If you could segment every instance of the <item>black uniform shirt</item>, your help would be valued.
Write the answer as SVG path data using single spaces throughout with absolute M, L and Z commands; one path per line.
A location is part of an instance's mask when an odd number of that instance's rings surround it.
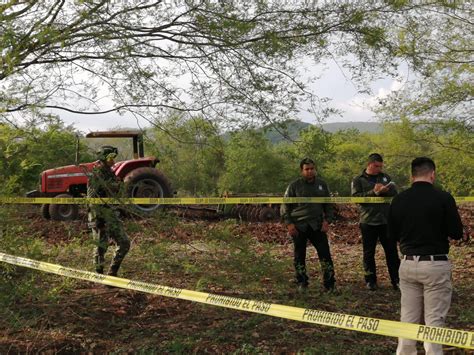
M 361 175 L 355 177 L 352 182 L 351 187 L 351 194 L 355 197 L 377 197 L 375 196 L 388 197 L 395 196 L 397 192 L 396 188 L 392 185 L 387 192 L 377 195 L 374 191 L 375 184 L 378 183 L 385 185 L 392 181 L 389 175 L 382 172 L 377 175 L 368 175 L 364 169 Z M 371 204 L 360 204 L 360 223 L 372 225 L 382 225 L 387 224 L 387 219 L 389 203 L 373 203 Z
M 388 221 L 388 229 L 390 238 L 400 241 L 400 250 L 405 255 L 427 255 L 448 254 L 449 250 L 449 242 L 448 237 L 454 239 L 461 239 L 463 232 L 461 220 L 454 199 L 449 193 L 437 190 L 429 182 L 414 182 L 412 187 L 394 197 L 390 206 Z

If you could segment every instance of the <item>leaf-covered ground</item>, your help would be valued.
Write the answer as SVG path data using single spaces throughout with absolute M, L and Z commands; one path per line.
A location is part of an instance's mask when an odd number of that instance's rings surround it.
M 0 353 L 147 353 L 321 353 L 394 353 L 396 339 L 230 310 L 126 290 L 114 289 L 0 263 Z M 336 294 L 325 294 L 320 283 L 319 265 L 313 247 L 308 248 L 308 267 L 311 280 L 309 291 L 303 294 L 297 292 L 292 282 L 292 246 L 279 223 L 251 223 L 226 220 L 183 218 L 174 214 L 161 215 L 151 220 L 127 220 L 126 227 L 132 242 L 132 248 L 124 263 L 121 275 L 127 278 L 178 287 L 295 306 L 395 320 L 399 319 L 399 293 L 391 289 L 381 247 L 376 251 L 380 288 L 374 292 L 367 291 L 364 285 L 356 210 L 351 206 L 342 206 L 337 223 L 330 234 L 332 252 L 335 263 L 338 290 Z M 8 223 L 3 223 L 0 251 L 92 271 L 92 245 L 84 220 L 66 223 L 40 220 L 33 211 L 20 209 L 8 214 Z M 472 243 L 454 243 L 450 251 L 454 266 L 453 276 L 455 289 L 452 306 L 447 321 L 449 327 L 474 331 L 474 248 Z M 472 206 L 463 206 L 461 211 L 465 224 L 473 224 Z M 454 353 L 463 353 L 458 349 L 445 349 Z

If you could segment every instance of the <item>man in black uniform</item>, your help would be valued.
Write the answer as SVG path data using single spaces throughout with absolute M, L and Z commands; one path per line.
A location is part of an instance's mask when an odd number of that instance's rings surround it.
M 130 247 L 130 242 L 128 237 L 124 230 L 122 223 L 118 216 L 119 211 L 111 205 L 105 204 L 100 205 L 94 204 L 90 204 L 89 209 L 88 218 L 93 237 L 97 245 L 95 249 L 94 260 L 96 272 L 101 274 L 104 272 L 105 254 L 108 248 L 109 239 L 113 240 L 117 246 L 108 274 L 116 277 L 122 262 Z M 110 146 L 103 146 L 97 151 L 98 164 L 93 170 L 88 182 L 87 191 L 88 198 L 115 197 L 119 194 L 122 185 L 114 173 L 111 169 L 115 162 L 115 158 L 118 152 L 117 148 Z
M 379 240 L 385 252 L 388 270 L 393 288 L 397 290 L 399 281 L 398 270 L 400 264 L 396 244 L 388 239 L 387 234 L 387 216 L 389 205 L 388 203 L 360 204 L 360 228 L 362 236 L 363 252 L 363 265 L 365 273 L 365 280 L 367 288 L 373 291 L 377 289 L 377 281 L 375 257 L 376 246 Z M 365 168 L 361 175 L 355 177 L 352 182 L 351 187 L 352 196 L 357 197 L 374 197 L 378 196 L 383 197 L 396 195 L 397 191 L 389 175 L 382 172 L 383 166 L 383 159 L 381 155 L 377 153 L 369 154 L 366 170 Z
M 281 209 L 281 214 L 287 226 L 288 234 L 292 237 L 294 244 L 294 264 L 296 272 L 296 281 L 299 289 L 302 290 L 306 289 L 308 285 L 308 278 L 305 265 L 307 240 L 309 240 L 317 250 L 323 275 L 323 283 L 326 290 L 330 291 L 334 290 L 335 281 L 333 261 L 331 257 L 327 234 L 329 227 L 329 223 L 333 223 L 333 209 L 331 204 L 307 203 L 298 203 L 296 204 L 282 204 Z M 315 165 L 313 160 L 306 158 L 300 162 L 300 167 L 301 177 L 290 184 L 285 193 L 285 197 L 326 197 L 330 196 L 329 190 L 327 184 L 322 180 L 316 177 Z
M 427 326 L 443 327 L 450 306 L 452 290 L 451 279 L 451 265 L 448 259 L 449 245 L 448 238 L 459 239 L 463 238 L 463 229 L 454 198 L 449 193 L 437 190 L 433 186 L 435 178 L 435 164 L 431 159 L 424 157 L 413 159 L 411 164 L 412 178 L 412 187 L 396 196 L 392 201 L 389 212 L 388 225 L 390 239 L 400 242 L 400 250 L 404 256 L 400 268 L 401 310 L 401 322 L 420 323 L 424 313 L 424 321 Z M 416 354 L 416 340 L 399 338 L 397 354 Z M 424 342 L 424 347 L 427 354 L 443 354 L 442 345 Z

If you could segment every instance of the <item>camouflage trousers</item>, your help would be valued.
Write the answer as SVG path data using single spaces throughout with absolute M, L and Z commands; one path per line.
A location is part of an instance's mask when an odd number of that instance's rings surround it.
M 94 255 L 94 262 L 97 273 L 104 273 L 105 257 L 109 244 L 109 240 L 112 240 L 116 245 L 115 253 L 111 262 L 108 274 L 111 275 L 116 276 L 122 262 L 130 248 L 130 241 L 123 227 L 123 224 L 117 215 L 115 210 L 99 206 L 99 208 L 91 208 L 88 214 L 89 226 L 91 229 L 93 239 L 96 245 Z

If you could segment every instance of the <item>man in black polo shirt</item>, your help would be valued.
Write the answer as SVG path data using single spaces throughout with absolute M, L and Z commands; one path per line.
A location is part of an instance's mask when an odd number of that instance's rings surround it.
M 411 164 L 412 178 L 412 187 L 401 193 L 393 199 L 389 210 L 388 227 L 390 239 L 399 241 L 401 251 L 404 256 L 399 269 L 401 297 L 401 322 L 420 323 L 424 314 L 425 325 L 441 327 L 445 325 L 445 319 L 450 307 L 452 290 L 451 279 L 451 265 L 447 255 L 449 251 L 449 239 L 461 239 L 463 235 L 463 228 L 454 199 L 449 193 L 437 190 L 433 186 L 435 175 L 435 164 L 431 159 L 424 157 L 413 159 Z M 397 354 L 417 354 L 416 341 L 403 338 L 399 338 Z M 442 345 L 424 342 L 424 348 L 428 354 L 442 354 Z

